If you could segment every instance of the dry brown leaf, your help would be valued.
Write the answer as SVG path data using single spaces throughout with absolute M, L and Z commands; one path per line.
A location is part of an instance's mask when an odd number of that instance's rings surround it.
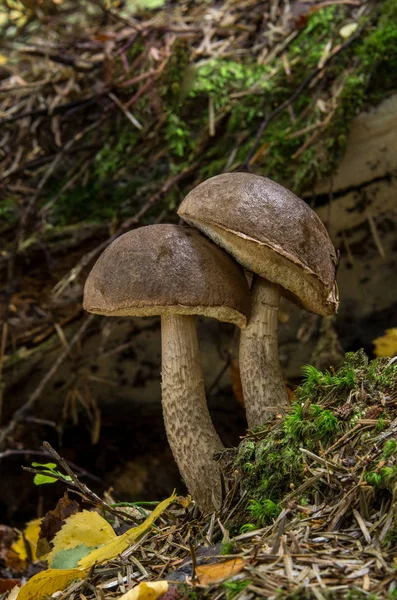
M 239 359 L 232 359 L 230 369 L 230 374 L 232 385 L 232 389 L 235 397 L 242 406 L 244 406 L 244 399 L 242 386 L 240 372 L 239 363 Z
M 51 551 L 50 543 L 58 532 L 60 531 L 66 519 L 72 515 L 77 513 L 80 508 L 77 502 L 69 499 L 67 492 L 65 492 L 63 497 L 58 502 L 54 510 L 50 510 L 43 518 L 41 523 L 41 527 L 37 544 L 37 557 L 39 558 L 43 557 Z
M 4 578 L 0 579 L 0 594 L 2 594 L 8 591 L 12 591 L 15 587 L 20 585 L 21 581 L 20 579 L 2 579 Z

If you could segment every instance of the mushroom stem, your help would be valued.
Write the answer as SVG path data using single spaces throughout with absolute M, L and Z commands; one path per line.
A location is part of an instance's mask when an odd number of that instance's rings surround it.
M 274 411 L 269 410 L 269 407 L 282 406 L 288 404 L 288 397 L 281 370 L 278 354 L 278 310 L 280 298 L 280 286 L 258 276 L 254 275 L 251 290 L 252 304 L 250 320 L 246 328 L 241 330 L 240 347 L 240 371 L 248 425 L 250 429 L 261 425 Z
M 207 406 L 203 379 L 200 361 L 195 319 L 193 315 L 161 315 L 162 343 L 162 404 L 166 431 L 169 443 L 176 461 L 190 493 L 202 511 L 206 513 L 219 509 L 222 502 L 222 478 L 220 466 L 214 459 L 214 454 L 225 449 L 213 425 Z

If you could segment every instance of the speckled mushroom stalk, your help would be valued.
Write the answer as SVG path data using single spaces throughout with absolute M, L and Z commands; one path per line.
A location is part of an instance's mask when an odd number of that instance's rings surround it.
M 261 423 L 278 408 L 288 404 L 288 397 L 279 360 L 278 345 L 278 311 L 281 294 L 280 286 L 255 275 L 252 282 L 251 291 L 252 304 L 250 320 L 247 326 L 240 334 L 240 373 L 242 385 L 244 392 L 247 422 L 250 428 L 254 427 Z
M 250 428 L 259 427 L 274 409 L 289 403 L 278 358 L 277 337 L 278 320 L 277 316 L 279 299 L 282 294 L 309 311 L 325 316 L 333 314 L 339 306 L 335 278 L 336 252 L 324 226 L 316 214 L 306 203 L 284 187 L 269 179 L 249 173 L 225 173 L 208 179 L 192 190 L 181 203 L 178 213 L 185 221 L 201 230 L 216 243 L 225 249 L 246 269 L 254 274 L 251 296 L 252 300 L 251 313 L 247 328 L 241 331 L 240 358 L 240 370 L 248 424 Z
M 195 314 L 211 317 L 243 327 L 247 324 L 250 308 L 249 289 L 241 267 L 226 253 L 195 229 L 162 224 L 144 227 L 128 232 L 113 242 L 98 259 L 86 281 L 84 292 L 84 308 L 90 312 L 110 316 L 161 316 L 162 344 L 162 404 L 167 437 L 175 459 L 190 493 L 202 511 L 208 513 L 220 508 L 223 496 L 222 471 L 213 455 L 224 448 L 213 426 L 206 402 L 195 323 Z
M 207 406 L 203 379 L 200 361 L 195 319 L 194 315 L 162 315 L 161 320 L 162 350 L 162 403 L 165 426 L 169 443 L 178 466 L 191 494 L 198 502 L 203 511 L 209 512 L 221 508 L 222 498 L 222 478 L 220 466 L 214 459 L 214 454 L 223 450 L 224 446 L 214 428 Z

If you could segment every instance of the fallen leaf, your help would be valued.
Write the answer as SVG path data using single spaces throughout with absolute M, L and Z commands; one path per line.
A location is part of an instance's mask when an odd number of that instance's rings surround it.
M 185 496 L 187 497 L 179 496 L 176 499 L 182 507 L 186 509 L 191 503 L 192 501 L 192 497 L 189 495 Z
M 21 588 L 17 585 L 15 586 L 14 586 L 6 598 L 6 600 L 17 600 L 17 598 Z
M 108 542 L 117 538 L 116 534 L 110 524 L 102 517 L 97 513 L 93 511 L 84 510 L 67 518 L 61 529 L 55 536 L 53 540 L 53 548 L 47 558 L 49 565 L 52 567 L 55 558 L 60 551 L 64 552 L 84 545 L 87 550 L 86 554 Z M 77 566 L 76 562 L 73 566 Z
M 0 579 L 0 595 L 8 591 L 12 590 L 21 583 L 21 579 Z
M 373 340 L 373 344 L 376 346 L 374 352 L 376 356 L 381 357 L 392 357 L 397 354 L 397 328 L 393 328 L 385 331 L 385 335 L 384 335 Z
M 351 23 L 345 25 L 340 29 L 339 33 L 342 38 L 346 39 L 350 37 L 356 31 L 358 27 L 358 23 Z
M 52 548 L 50 544 L 57 533 L 61 530 L 64 523 L 70 516 L 77 513 L 80 508 L 78 502 L 69 499 L 67 492 L 65 492 L 63 497 L 58 502 L 54 510 L 49 510 L 42 520 L 37 546 L 37 557 L 41 558 L 45 556 L 50 552 Z
M 142 582 L 118 598 L 117 600 L 156 600 L 163 594 L 168 591 L 168 581 L 162 580 L 163 581 L 149 582 Z
M 79 561 L 78 566 L 82 568 L 88 568 L 97 563 L 102 563 L 110 560 L 116 557 L 138 540 L 137 539 L 150 528 L 153 523 L 176 498 L 175 491 L 170 497 L 158 504 L 158 505 L 146 519 L 142 524 L 129 530 L 122 535 L 112 540 L 93 551 Z
M 2 54 L 0 54 L 0 65 L 3 65 L 7 63 L 8 61 L 8 57 L 6 55 Z
M 245 566 L 245 561 L 240 558 L 236 558 L 227 561 L 208 565 L 196 566 L 196 575 L 201 585 L 205 585 L 226 579 L 240 572 Z
M 73 569 L 66 570 L 52 569 L 48 569 L 33 576 L 21 589 L 17 597 L 17 600 L 45 600 L 55 592 L 65 589 L 72 581 L 83 578 L 89 570 Z
M 37 560 L 36 548 L 40 530 L 41 519 L 36 519 L 27 523 L 25 530 L 21 533 L 16 541 L 12 544 L 6 560 L 12 563 L 13 559 L 13 554 L 22 562 L 27 562 L 31 559 L 33 562 Z
M 160 515 L 177 497 L 174 492 L 172 496 L 160 503 L 156 508 L 142 524 L 128 531 L 121 536 L 117 537 L 110 525 L 96 513 L 88 511 L 83 511 L 68 518 L 62 528 L 56 535 L 54 539 L 54 549 L 50 557 L 55 561 L 57 553 L 73 550 L 78 554 L 85 541 L 91 543 L 102 540 L 106 537 L 112 539 L 82 558 L 78 563 L 79 568 L 61 569 L 50 568 L 35 575 L 22 587 L 17 600 L 43 600 L 55 592 L 63 590 L 74 580 L 83 578 L 88 572 L 90 567 L 96 563 L 102 563 L 116 557 L 133 543 L 147 530 Z M 81 516 L 85 513 L 97 516 L 92 518 L 85 515 Z M 92 530 L 98 525 L 100 530 Z
M 72 548 L 58 551 L 54 557 L 51 564 L 51 568 L 56 569 L 71 569 L 76 567 L 81 559 L 91 553 L 97 547 L 91 546 L 87 546 L 84 544 Z

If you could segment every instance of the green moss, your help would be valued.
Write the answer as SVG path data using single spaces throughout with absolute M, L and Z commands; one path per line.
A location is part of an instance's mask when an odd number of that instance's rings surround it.
M 384 446 L 382 456 L 383 459 L 386 460 L 392 456 L 397 454 L 397 440 L 393 439 L 387 441 Z
M 225 555 L 233 554 L 235 547 L 234 543 L 232 541 L 228 541 L 221 544 L 220 554 Z
M 281 511 L 281 507 L 276 504 L 276 503 L 269 499 L 265 499 L 259 500 L 255 499 L 251 499 L 248 507 L 248 511 L 257 524 L 262 527 L 271 523 L 273 519 L 277 518 Z
M 16 199 L 11 197 L 12 198 L 5 198 L 1 199 L 0 204 L 0 223 L 7 223 L 7 225 L 11 224 L 17 220 L 17 210 Z
M 242 592 L 251 582 L 248 578 L 244 580 L 232 581 L 227 581 L 223 583 L 223 587 L 226 591 L 226 596 L 227 600 L 232 600 L 236 596 Z
M 181 119 L 177 114 L 171 113 L 168 116 L 164 134 L 164 137 L 171 153 L 181 158 L 186 157 L 192 146 L 192 141 L 191 132 L 186 122 Z
M 344 367 L 338 371 L 336 375 L 332 374 L 328 371 L 323 372 L 319 371 L 314 367 L 309 365 L 303 367 L 303 382 L 299 390 L 299 399 L 311 398 L 313 401 L 316 396 L 316 390 L 321 390 L 325 387 L 336 388 L 342 390 L 354 387 L 356 383 L 356 376 L 354 368 L 347 363 L 345 363 Z
M 184 38 L 177 38 L 173 45 L 173 51 L 165 69 L 159 81 L 159 90 L 164 109 L 170 112 L 178 112 L 180 107 L 192 88 L 196 75 L 196 71 L 194 67 L 190 62 L 190 50 L 189 43 Z
M 158 190 L 164 179 L 179 172 L 199 156 L 200 167 L 193 180 L 206 179 L 227 169 L 232 170 L 245 161 L 261 121 L 291 96 L 310 73 L 316 69 L 330 42 L 332 50 L 345 41 L 340 35 L 341 26 L 351 19 L 351 7 L 339 4 L 321 8 L 308 15 L 306 25 L 286 49 L 290 70 L 287 74 L 279 55 L 260 65 L 249 55 L 237 59 L 219 58 L 201 62 L 195 67 L 191 62 L 191 49 L 186 39 L 178 38 L 174 44 L 172 54 L 153 92 L 150 103 L 143 95 L 134 106 L 134 112 L 144 127 L 142 133 L 133 127 L 121 112 L 99 133 L 92 134 L 93 141 L 102 136 L 101 144 L 84 183 L 64 193 L 55 206 L 53 214 L 55 221 L 67 222 L 84 218 L 107 219 L 129 215 L 137 198 L 144 201 L 147 186 L 156 181 Z M 252 165 L 255 171 L 283 183 L 299 194 L 312 189 L 316 182 L 334 171 L 344 152 L 352 120 L 366 106 L 379 102 L 390 91 L 397 88 L 397 55 L 396 0 L 386 0 L 377 4 L 357 22 L 362 34 L 345 51 L 336 56 L 312 87 L 307 87 L 291 106 L 292 112 L 282 111 L 266 128 L 259 145 L 259 151 Z M 145 48 L 144 40 L 137 40 L 126 53 L 131 64 Z M 216 123 L 214 136 L 209 136 L 209 97 L 213 103 Z M 185 192 L 182 188 L 175 197 L 158 204 L 159 211 L 165 206 L 175 207 Z M 57 193 L 64 181 L 53 186 L 52 194 Z
M 304 381 L 296 391 L 296 400 L 284 419 L 279 422 L 268 421 L 250 437 L 243 441 L 236 455 L 235 466 L 240 472 L 249 496 L 245 512 L 241 516 L 240 527 L 241 533 L 251 530 L 253 524 L 258 527 L 265 526 L 278 516 L 286 497 L 305 481 L 307 464 L 304 449 L 321 457 L 325 449 L 330 447 L 343 435 L 355 426 L 358 420 L 380 400 L 397 389 L 397 376 L 390 376 L 388 361 L 384 359 L 377 359 L 369 363 L 364 353 L 360 351 L 356 353 L 348 353 L 344 364 L 336 373 L 322 372 L 310 366 L 306 367 Z M 393 439 L 385 441 L 380 458 L 375 462 L 368 464 L 363 479 L 373 487 L 391 492 L 397 481 L 397 442 Z M 372 432 L 364 429 L 362 442 L 366 447 L 369 439 L 379 431 L 379 420 L 372 425 Z M 319 489 L 319 484 L 304 491 L 303 504 L 313 501 L 315 491 Z M 391 421 L 385 408 L 380 417 L 384 426 Z M 380 389 L 384 390 L 380 398 Z M 246 523 L 241 528 L 241 521 Z

